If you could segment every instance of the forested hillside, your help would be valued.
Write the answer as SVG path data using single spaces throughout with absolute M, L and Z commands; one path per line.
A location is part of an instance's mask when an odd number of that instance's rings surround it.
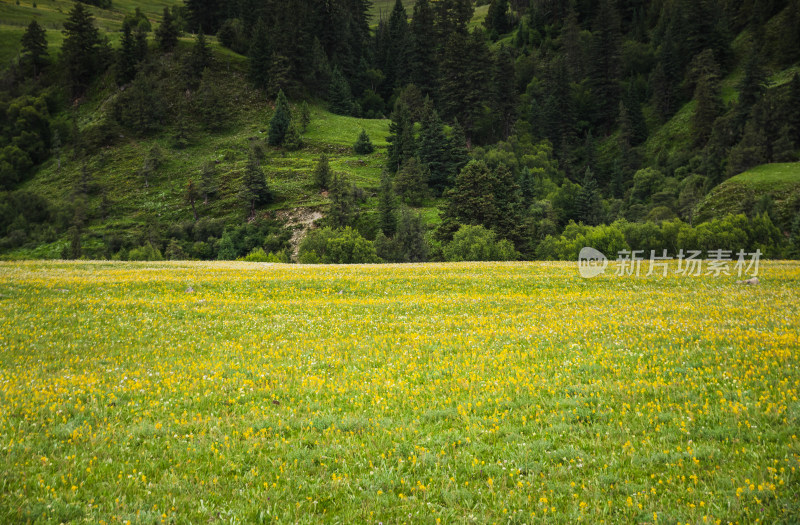
M 470 0 L 369 1 L 365 0 L 196 0 L 135 3 L 119 0 L 84 3 L 48 0 L 39 4 L 0 2 L 4 66 L 0 88 L 0 255 L 7 258 L 232 259 L 314 262 L 357 262 L 492 259 L 574 258 L 584 242 L 612 253 L 621 249 L 760 249 L 770 257 L 800 257 L 800 0 L 745 1 L 715 0 L 496 0 L 474 3 Z

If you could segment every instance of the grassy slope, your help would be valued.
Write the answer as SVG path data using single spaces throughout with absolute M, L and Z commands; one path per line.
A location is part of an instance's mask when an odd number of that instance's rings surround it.
M 766 193 L 773 198 L 778 221 L 785 226 L 789 223 L 793 214 L 800 205 L 800 163 L 778 163 L 759 166 L 729 179 L 712 190 L 698 207 L 697 218 L 701 221 L 729 213 L 748 213 L 758 197 Z

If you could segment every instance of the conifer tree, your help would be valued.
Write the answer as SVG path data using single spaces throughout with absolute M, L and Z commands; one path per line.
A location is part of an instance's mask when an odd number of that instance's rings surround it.
M 433 44 L 436 38 L 434 26 L 434 15 L 429 0 L 417 0 L 414 5 L 412 20 L 410 24 L 411 42 L 410 54 L 408 58 L 411 80 L 425 95 L 434 95 L 435 91 L 438 65 L 435 57 L 436 49 Z
M 102 39 L 98 30 L 94 24 L 94 18 L 81 2 L 75 2 L 64 24 L 64 41 L 61 48 L 62 56 L 71 90 L 73 95 L 82 95 L 92 80 L 105 69 L 108 52 L 107 42 Z
M 343 228 L 350 225 L 355 211 L 355 204 L 347 181 L 342 175 L 334 174 L 331 180 L 329 194 L 331 201 L 331 205 L 328 216 L 331 226 L 335 228 Z
M 210 49 L 207 44 L 204 33 L 200 32 L 197 36 L 191 51 L 186 60 L 185 64 L 187 80 L 192 88 L 196 87 L 199 80 L 204 70 L 211 65 L 212 56 Z
M 254 29 L 248 56 L 248 74 L 255 87 L 266 90 L 269 84 L 269 74 L 272 63 L 272 52 L 268 37 L 267 26 L 263 19 L 259 18 Z
M 354 152 L 359 155 L 364 155 L 372 153 L 374 151 L 374 147 L 366 130 L 362 129 L 361 133 L 360 133 L 354 146 Z
M 421 164 L 430 171 L 429 184 L 437 195 L 441 195 L 449 184 L 452 173 L 449 163 L 449 157 L 450 153 L 448 140 L 444 132 L 444 127 L 438 115 L 431 102 L 427 101 L 425 105 L 425 113 L 422 120 L 418 143 L 416 152 Z
M 309 106 L 307 102 L 304 100 L 301 106 L 300 119 L 300 124 L 302 132 L 305 133 L 311 121 L 311 114 Z
M 396 174 L 394 184 L 395 193 L 407 204 L 411 206 L 419 206 L 428 195 L 428 181 L 430 177 L 430 173 L 427 167 L 420 162 L 416 157 L 411 157 L 405 161 L 401 168 Z
M 587 167 L 578 197 L 577 202 L 578 211 L 580 219 L 584 224 L 593 226 L 599 224 L 601 215 L 600 215 L 602 204 L 599 193 L 599 189 L 593 173 L 591 169 Z
M 256 212 L 256 208 L 262 205 L 269 204 L 272 200 L 272 194 L 268 186 L 263 172 L 256 158 L 251 155 L 248 161 L 243 178 L 239 194 L 239 198 L 247 211 L 248 217 L 251 219 L 255 218 Z
M 343 115 L 351 115 L 353 111 L 353 99 L 350 86 L 339 68 L 334 68 L 328 93 L 328 98 L 330 106 L 329 108 L 332 113 Z
M 21 39 L 21 63 L 31 67 L 34 78 L 41 72 L 48 62 L 48 56 L 46 32 L 34 18 L 29 24 Z
M 792 79 L 789 83 L 783 106 L 783 113 L 785 116 L 786 122 L 789 127 L 790 137 L 796 147 L 800 147 L 800 74 L 795 73 Z
M 397 225 L 394 240 L 398 257 L 398 262 L 407 262 L 411 263 L 424 262 L 428 259 L 428 247 L 425 241 L 425 230 L 420 215 L 405 207 L 401 207 L 397 221 Z
M 491 0 L 484 24 L 487 29 L 493 37 L 493 40 L 496 40 L 498 36 L 507 33 L 510 29 L 510 21 L 508 12 L 509 4 L 508 0 Z
M 715 119 L 719 116 L 721 105 L 719 97 L 719 71 L 711 50 L 706 50 L 693 60 L 693 69 L 696 73 L 697 79 L 694 96 L 696 104 L 691 123 L 692 135 L 695 144 L 699 146 L 705 145 L 711 133 Z
M 280 91 L 277 98 L 276 109 L 270 121 L 269 129 L 268 142 L 271 146 L 279 146 L 283 144 L 288 130 L 291 123 L 291 113 L 288 101 L 282 91 Z
M 596 123 L 607 132 L 616 115 L 620 98 L 618 83 L 620 68 L 621 44 L 621 33 L 619 16 L 615 8 L 613 0 L 600 0 L 594 23 L 592 69 L 592 85 L 597 103 Z
M 396 0 L 395 5 L 390 16 L 387 29 L 388 43 L 388 55 L 384 72 L 386 75 L 386 82 L 389 87 L 402 87 L 408 82 L 408 60 L 410 35 L 406 11 L 404 6 L 402 0 Z
M 323 153 L 318 160 L 313 173 L 313 179 L 316 187 L 322 190 L 328 190 L 332 179 L 332 173 L 329 164 L 328 157 Z
M 136 75 L 137 58 L 136 55 L 136 46 L 132 32 L 129 24 L 123 24 L 121 43 L 117 54 L 116 69 L 116 80 L 119 85 L 125 85 L 132 81 Z
M 198 216 L 195 204 L 200 197 L 200 192 L 194 183 L 194 182 L 191 178 L 187 184 L 184 196 L 184 202 L 190 205 L 193 213 L 195 223 L 198 219 Z
M 391 121 L 389 125 L 389 136 L 387 140 L 389 144 L 387 156 L 387 168 L 392 172 L 397 171 L 405 160 L 414 155 L 416 149 L 415 146 L 413 132 L 413 123 L 409 109 L 405 104 L 398 100 L 391 115 Z
M 162 22 L 156 30 L 155 35 L 156 41 L 159 48 L 162 52 L 167 52 L 171 51 L 176 47 L 180 33 L 172 13 L 168 7 L 164 7 L 162 18 Z

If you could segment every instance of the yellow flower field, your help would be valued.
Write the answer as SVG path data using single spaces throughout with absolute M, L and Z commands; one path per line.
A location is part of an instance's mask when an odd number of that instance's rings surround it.
M 311 266 L 246 263 L 169 263 L 33 262 L 0 264 L 0 522 L 181 523 L 343 522 L 348 523 L 798 523 L 800 510 L 800 263 L 763 262 L 758 286 L 736 285 L 736 277 L 579 277 L 575 263 L 482 263 L 367 266 Z

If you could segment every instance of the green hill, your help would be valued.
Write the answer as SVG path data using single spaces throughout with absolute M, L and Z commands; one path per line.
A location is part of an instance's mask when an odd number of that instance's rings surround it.
M 778 163 L 759 166 L 731 178 L 714 188 L 699 205 L 696 211 L 696 219 L 701 222 L 730 213 L 752 213 L 759 199 L 767 196 L 773 201 L 776 222 L 784 231 L 788 231 L 796 209 L 800 206 L 800 162 L 794 163 Z

